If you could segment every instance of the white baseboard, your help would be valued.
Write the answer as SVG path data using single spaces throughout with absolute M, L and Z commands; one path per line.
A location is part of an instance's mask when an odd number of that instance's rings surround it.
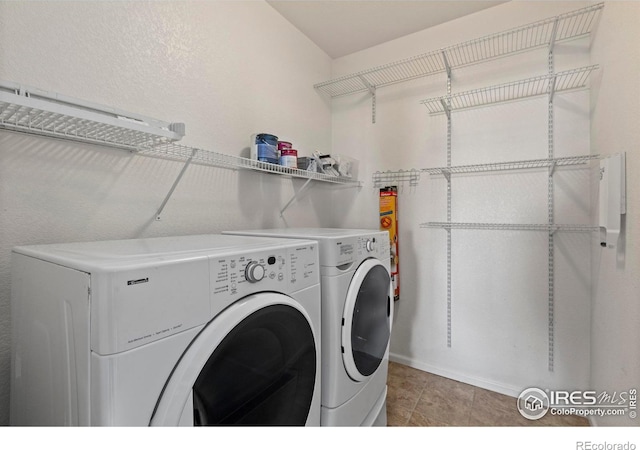
M 408 357 L 390 352 L 390 360 L 402 364 L 421 370 L 468 384 L 502 394 L 517 398 L 525 388 L 521 388 L 502 384 L 474 376 L 445 369 L 418 361 Z

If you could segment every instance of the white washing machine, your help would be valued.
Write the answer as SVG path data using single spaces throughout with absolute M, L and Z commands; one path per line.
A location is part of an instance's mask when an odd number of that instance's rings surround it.
M 287 228 L 225 232 L 231 234 L 311 239 L 319 242 L 322 301 L 322 426 L 357 426 L 386 425 L 386 386 L 388 367 L 388 354 L 393 312 L 393 296 L 391 292 L 389 236 L 387 231 L 319 228 Z
M 11 425 L 111 425 L 115 426 L 182 425 L 320 425 L 321 310 L 317 242 L 215 235 L 192 236 L 18 247 L 12 254 L 12 324 Z

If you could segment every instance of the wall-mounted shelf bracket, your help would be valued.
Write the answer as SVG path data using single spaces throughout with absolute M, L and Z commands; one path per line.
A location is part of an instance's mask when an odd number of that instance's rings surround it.
M 441 100 L 440 98 L 441 105 L 442 103 L 443 110 L 447 116 L 448 119 L 451 119 L 451 109 L 447 101 L 443 98 Z
M 446 53 L 444 50 L 440 53 L 442 53 L 443 61 L 447 74 L 448 78 L 451 78 L 451 67 L 448 61 L 446 54 Z
M 552 177 L 555 171 L 558 161 L 555 158 L 553 161 L 552 159 L 550 164 L 551 164 L 549 168 L 549 177 Z
M 301 195 L 306 189 L 312 180 L 313 179 L 308 179 L 298 191 L 294 193 L 293 197 L 289 200 L 281 210 L 280 215 L 282 218 L 284 213 L 293 202 L 298 199 Z
M 553 100 L 556 88 L 556 81 L 557 77 L 555 74 L 550 77 L 549 82 L 549 104 L 553 103 Z
M 552 30 L 551 35 L 549 41 L 549 54 L 552 54 L 553 52 L 557 34 L 559 18 L 556 18 L 554 21 Z
M 191 163 L 198 149 L 193 148 L 191 155 L 187 160 L 181 170 L 169 191 L 156 213 L 156 219 L 157 221 L 161 220 L 161 214 L 167 203 L 177 186 L 181 180 L 188 167 Z
M 375 124 L 376 118 L 376 88 L 367 81 L 363 76 L 359 76 L 358 78 L 360 79 L 363 84 L 368 90 L 372 97 L 372 123 Z

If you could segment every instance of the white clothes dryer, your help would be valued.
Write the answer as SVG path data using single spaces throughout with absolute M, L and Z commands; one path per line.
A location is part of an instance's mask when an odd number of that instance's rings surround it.
M 316 240 L 320 248 L 320 264 L 322 300 L 322 426 L 355 426 L 386 425 L 386 386 L 388 367 L 388 357 L 393 311 L 393 299 L 390 275 L 390 252 L 388 232 L 373 230 L 317 228 L 288 228 L 224 232 L 228 234 L 311 239 Z
M 216 235 L 191 236 L 17 247 L 12 253 L 12 353 L 10 421 L 12 425 L 111 425 L 115 426 L 180 425 L 320 425 L 321 382 L 320 291 L 317 242 L 311 241 Z

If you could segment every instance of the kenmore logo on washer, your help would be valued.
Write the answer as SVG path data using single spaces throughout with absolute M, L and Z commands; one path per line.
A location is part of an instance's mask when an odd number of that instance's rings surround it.
M 132 286 L 130 285 L 135 285 L 143 283 L 147 283 L 149 280 L 148 276 L 147 278 L 145 278 L 134 280 L 129 280 L 127 283 L 127 285 Z

